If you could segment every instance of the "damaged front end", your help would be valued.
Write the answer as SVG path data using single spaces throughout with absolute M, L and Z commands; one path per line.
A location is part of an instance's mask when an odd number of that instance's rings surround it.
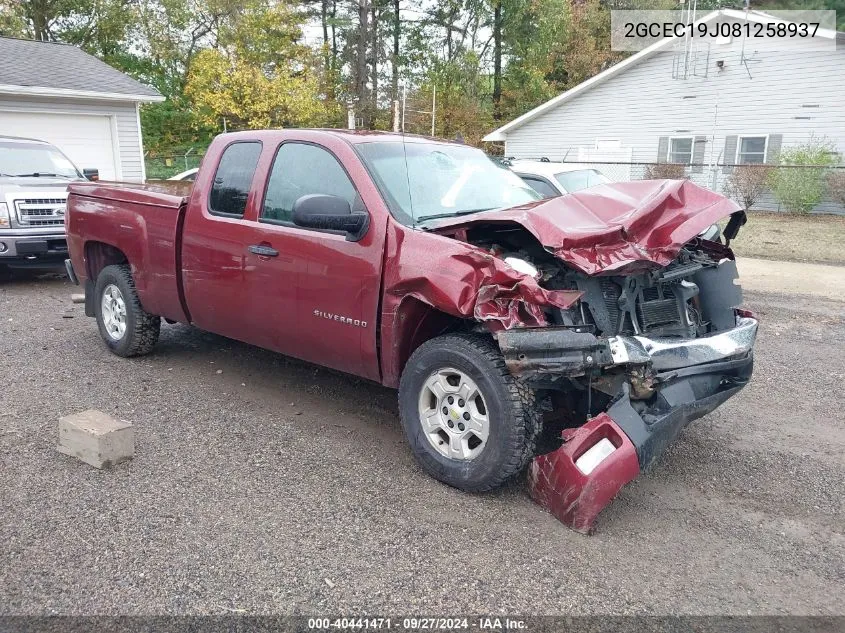
M 686 425 L 712 411 L 746 385 L 751 376 L 757 320 L 741 307 L 742 296 L 733 254 L 727 246 L 698 236 L 711 224 L 739 210 L 735 203 L 686 181 L 651 181 L 608 185 L 547 202 L 437 227 L 437 232 L 476 246 L 529 276 L 542 291 L 567 300 L 542 304 L 533 323 L 509 321 L 504 328 L 492 328 L 510 372 L 544 394 L 547 413 L 535 460 L 529 469 L 532 497 L 570 527 L 588 533 L 600 511 L 622 487 L 655 462 Z
M 587 533 L 601 510 L 625 484 L 653 463 L 688 423 L 711 412 L 746 385 L 752 373 L 754 345 L 758 324 L 751 314 L 742 309 L 735 262 L 725 256 L 721 245 L 693 240 L 669 267 L 627 276 L 589 276 L 570 271 L 563 273 L 563 285 L 574 285 L 583 295 L 570 308 L 554 310 L 554 327 L 505 330 L 495 334 L 510 372 L 551 395 L 557 406 L 545 428 L 545 446 L 529 468 L 532 497 L 570 527 Z

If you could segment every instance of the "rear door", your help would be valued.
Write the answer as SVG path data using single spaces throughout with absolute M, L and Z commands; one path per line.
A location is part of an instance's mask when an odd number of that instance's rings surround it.
M 203 329 L 258 345 L 261 339 L 247 327 L 246 316 L 249 309 L 260 309 L 259 304 L 253 305 L 254 298 L 247 290 L 246 284 L 250 271 L 246 268 L 248 247 L 255 242 L 255 224 L 245 219 L 245 215 L 254 213 L 254 205 L 261 195 L 261 187 L 256 181 L 256 170 L 263 148 L 261 141 L 233 141 L 223 151 L 211 183 L 197 182 L 189 203 L 183 231 L 182 270 L 185 299 L 194 324 Z

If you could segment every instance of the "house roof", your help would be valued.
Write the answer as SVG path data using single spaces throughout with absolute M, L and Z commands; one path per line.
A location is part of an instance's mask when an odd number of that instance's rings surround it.
M 619 74 L 629 67 L 633 66 L 673 43 L 679 38 L 667 37 L 656 42 L 565 92 L 533 109 L 500 127 L 484 137 L 482 141 L 502 141 L 506 139 L 508 133 L 546 112 L 553 109 L 595 86 L 600 84 Z M 751 10 L 747 11 L 730 9 L 723 9 L 710 12 L 695 22 L 698 23 L 708 23 L 718 17 L 722 17 L 759 23 L 786 22 L 783 19 L 763 12 Z M 835 38 L 838 45 L 842 41 L 845 34 L 831 30 L 819 29 L 818 37 Z
M 164 97 L 155 90 L 135 80 L 75 46 L 65 44 L 0 37 L 0 94 L 4 94 L 145 102 L 163 101 Z

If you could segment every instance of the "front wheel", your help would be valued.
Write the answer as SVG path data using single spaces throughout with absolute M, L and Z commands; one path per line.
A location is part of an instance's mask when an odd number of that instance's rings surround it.
M 534 391 L 508 372 L 501 354 L 491 338 L 477 335 L 451 334 L 435 338 L 421 345 L 410 358 L 400 379 L 399 400 L 400 415 L 406 436 L 417 460 L 430 475 L 447 484 L 469 492 L 493 490 L 521 471 L 533 454 L 540 418 Z
M 104 268 L 98 276 L 95 287 L 95 314 L 101 336 L 109 350 L 120 356 L 127 357 L 142 355 L 150 352 L 158 340 L 160 329 L 160 317 L 146 313 L 141 306 L 129 265 L 111 265 Z

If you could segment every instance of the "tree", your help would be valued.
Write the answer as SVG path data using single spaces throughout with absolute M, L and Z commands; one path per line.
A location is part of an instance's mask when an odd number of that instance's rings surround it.
M 821 202 L 824 193 L 825 177 L 829 167 L 836 164 L 833 145 L 826 139 L 811 137 L 807 143 L 783 149 L 780 153 L 777 167 L 772 170 L 770 178 L 770 185 L 777 200 L 790 212 L 804 214 L 808 213 Z
M 827 177 L 827 191 L 829 196 L 837 203 L 845 207 L 845 170 L 841 169 L 831 170 Z
M 644 180 L 661 179 L 665 179 L 680 180 L 685 178 L 685 165 L 676 163 L 658 163 L 648 165 L 644 172 Z
M 286 9 L 283 5 L 259 2 L 243 8 L 237 19 L 219 29 L 217 47 L 202 50 L 194 56 L 185 91 L 203 122 L 211 126 L 225 118 L 233 128 L 255 128 L 320 125 L 336 114 L 336 104 L 326 100 L 320 71 L 319 56 L 301 44 L 300 16 Z
M 724 186 L 724 191 L 726 195 L 741 204 L 746 211 L 751 209 L 768 187 L 771 170 L 771 166 L 764 164 L 747 164 L 736 166 L 726 180 Z

